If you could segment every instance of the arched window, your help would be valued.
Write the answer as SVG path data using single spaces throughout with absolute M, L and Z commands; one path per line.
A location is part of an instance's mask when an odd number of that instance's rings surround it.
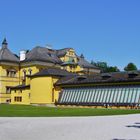
M 26 77 L 26 70 L 24 68 L 23 73 L 23 79 L 27 78 Z
M 16 72 L 16 70 L 11 68 L 12 69 L 7 69 L 6 71 L 7 73 L 6 72 L 7 77 L 16 77 L 17 70 Z
M 30 76 L 31 74 L 32 76 L 32 69 L 29 68 L 28 71 Z

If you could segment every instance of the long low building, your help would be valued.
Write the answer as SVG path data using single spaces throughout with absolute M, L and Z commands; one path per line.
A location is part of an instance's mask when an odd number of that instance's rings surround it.
M 60 87 L 63 89 L 62 90 L 57 103 L 59 105 L 66 105 L 87 106 L 92 106 L 99 107 L 97 106 L 108 107 L 129 107 L 136 108 L 140 107 L 140 71 L 133 71 L 131 72 L 122 72 L 110 73 L 98 74 L 91 76 L 80 76 L 70 77 L 70 76 L 60 79 L 55 85 Z
M 90 75 L 80 75 L 64 70 L 53 68 L 49 68 L 41 71 L 33 75 L 26 76 L 26 85 L 20 85 L 15 87 L 11 87 L 11 104 L 40 104 L 42 105 L 51 104 L 67 106 L 82 106 L 105 107 L 103 108 L 113 107 L 140 108 L 140 71 L 123 72 L 107 73 L 98 74 Z

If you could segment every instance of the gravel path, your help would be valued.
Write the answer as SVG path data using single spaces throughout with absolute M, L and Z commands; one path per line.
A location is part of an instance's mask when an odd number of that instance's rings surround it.
M 55 118 L 57 117 L 39 118 L 7 118 L 1 117 L 0 120 L 0 140 L 140 140 L 140 115 L 125 115 L 123 116 L 109 116 L 103 117 L 105 116 L 97 117 L 68 117 L 62 118 L 64 117 Z

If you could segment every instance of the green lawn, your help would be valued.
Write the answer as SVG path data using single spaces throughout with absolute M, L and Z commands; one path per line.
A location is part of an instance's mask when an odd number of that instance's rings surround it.
M 48 117 L 53 116 L 51 117 L 68 116 L 96 116 L 111 115 L 115 115 L 132 114 L 136 114 L 140 113 L 140 110 L 132 110 L 114 109 L 103 109 L 85 108 L 59 108 L 61 107 L 56 108 L 46 107 L 38 106 L 34 106 L 18 105 L 14 105 L 0 104 L 0 117 L 34 117 Z

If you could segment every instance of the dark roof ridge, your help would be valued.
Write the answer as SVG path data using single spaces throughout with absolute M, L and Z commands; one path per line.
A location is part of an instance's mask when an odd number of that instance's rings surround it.
M 74 51 L 74 48 L 68 47 L 60 49 L 56 49 L 56 51 L 59 51 L 67 49 L 73 49 Z
M 12 87 L 9 88 L 13 89 L 21 89 L 30 88 L 30 85 L 21 84 L 23 85 L 19 85 Z
M 99 73 L 102 74 L 111 74 L 124 73 L 136 72 L 140 72 L 140 70 L 133 70 L 131 71 L 123 71 L 115 72 L 111 72 Z
M 66 79 L 62 80 L 64 79 L 58 81 L 56 84 L 56 85 L 58 84 L 59 85 L 63 85 L 64 83 L 64 85 L 68 84 L 69 85 L 84 84 L 91 84 L 100 83 L 98 84 L 103 83 L 109 83 L 113 82 L 111 83 L 118 82 L 131 82 L 135 81 L 137 82 L 139 81 L 140 83 L 140 71 L 138 71 L 137 76 L 134 76 L 130 77 L 128 73 L 130 72 L 122 71 L 124 72 L 120 72 L 104 73 L 96 74 L 92 75 L 94 74 L 91 75 L 87 75 L 87 79 L 85 76 L 85 78 L 81 78 L 79 81 L 78 78 L 80 76 L 75 76 L 75 78 L 71 78 L 67 80 L 69 81 L 66 81 Z M 110 77 L 111 78 L 104 79 L 102 76 L 102 74 L 105 75 L 103 74 L 108 75 L 109 73 Z
M 61 76 L 74 75 L 74 73 L 70 72 L 69 72 L 66 70 L 58 68 L 48 68 L 44 69 L 37 73 L 29 77 L 33 77 L 44 76 Z

